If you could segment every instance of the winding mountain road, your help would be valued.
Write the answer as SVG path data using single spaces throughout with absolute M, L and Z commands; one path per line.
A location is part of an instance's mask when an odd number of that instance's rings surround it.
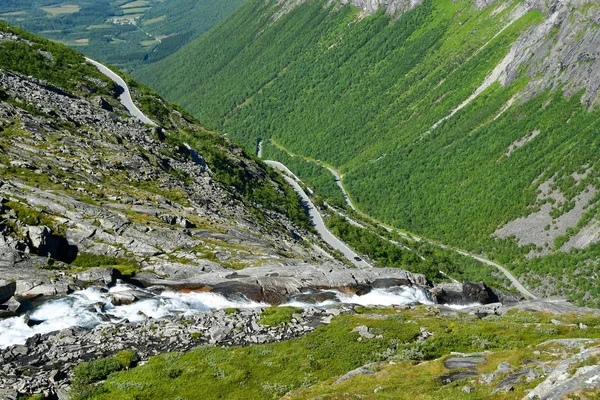
M 539 299 L 520 283 L 506 268 L 492 261 L 476 255 L 467 252 L 463 250 L 453 248 L 412 234 L 408 235 L 403 232 L 391 228 L 369 216 L 365 215 L 368 217 L 374 222 L 378 224 L 388 231 L 394 231 L 404 236 L 409 237 L 417 241 L 425 241 L 442 248 L 454 251 L 464 256 L 470 257 L 494 268 L 501 272 L 524 297 L 532 299 Z M 326 167 L 332 174 L 337 184 L 340 188 L 347 203 L 352 209 L 359 213 L 363 214 L 354 207 L 342 183 L 340 175 L 338 174 L 336 170 L 330 167 Z M 363 227 L 346 216 L 342 214 L 341 215 L 345 217 L 349 223 L 356 226 Z M 259 144 L 259 149 L 262 149 L 262 140 Z M 288 173 L 293 174 L 284 166 Z M 322 165 L 322 164 L 317 162 L 317 164 Z M 334 212 L 339 212 L 335 209 Z
M 286 166 L 278 162 L 266 160 L 265 162 L 275 168 L 284 172 L 283 176 L 286 180 L 294 189 L 306 206 L 313 224 L 323 240 L 335 249 L 340 251 L 344 256 L 358 268 L 373 268 L 370 264 L 363 260 L 344 243 L 332 234 L 326 227 L 322 217 L 300 185 L 298 184 L 299 178 L 294 175 Z M 142 123 L 159 126 L 141 112 L 133 102 L 128 86 L 124 80 L 117 74 L 102 64 L 86 57 L 87 62 L 97 67 L 99 71 L 108 77 L 124 90 L 120 97 L 120 101 L 133 117 L 138 118 Z M 258 148 L 262 150 L 262 140 Z M 187 144 L 185 145 L 191 150 Z
M 132 116 L 138 119 L 143 123 L 148 124 L 153 126 L 157 126 L 157 124 L 146 116 L 134 103 L 127 84 L 119 75 L 104 65 L 98 62 L 86 57 L 86 61 L 94 66 L 102 73 L 112 80 L 123 89 L 123 91 L 120 96 L 120 100 L 123 105 L 129 112 Z
M 335 249 L 339 251 L 358 268 L 364 269 L 373 267 L 370 264 L 363 260 L 351 249 L 344 243 L 332 234 L 327 228 L 321 215 L 315 207 L 309 197 L 298 183 L 299 179 L 283 164 L 279 162 L 270 160 L 264 160 L 265 163 L 283 172 L 283 176 L 301 198 L 307 209 L 312 222 L 315 228 L 325 242 Z
M 351 209 L 355 211 L 357 210 L 356 208 L 350 199 L 349 195 L 348 194 L 343 186 L 341 179 L 341 177 L 338 172 L 334 169 L 330 167 L 326 166 L 323 166 L 330 171 L 332 175 L 334 175 L 336 183 L 342 192 L 342 194 L 347 204 Z
M 483 263 L 494 267 L 504 274 L 515 287 L 518 291 L 526 297 L 533 299 L 538 299 L 538 297 L 533 294 L 520 283 L 507 269 L 500 265 L 494 262 L 478 256 L 459 250 L 453 249 L 459 254 L 473 258 Z

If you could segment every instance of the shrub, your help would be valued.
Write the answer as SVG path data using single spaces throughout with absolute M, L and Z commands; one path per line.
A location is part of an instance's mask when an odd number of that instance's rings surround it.
M 124 350 L 111 357 L 104 358 L 81 364 L 75 368 L 70 393 L 70 397 L 75 400 L 88 398 L 96 394 L 101 393 L 101 389 L 95 383 L 106 379 L 111 373 L 120 371 L 128 368 L 134 365 L 138 358 L 137 352 L 129 350 Z

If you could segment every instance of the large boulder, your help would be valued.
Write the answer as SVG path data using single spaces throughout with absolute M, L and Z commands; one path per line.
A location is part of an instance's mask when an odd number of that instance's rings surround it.
M 115 283 L 118 278 L 119 280 L 122 276 L 119 270 L 114 268 L 110 268 L 94 267 L 76 274 L 77 280 L 87 283 L 103 285 L 109 285 Z
M 458 283 L 444 284 L 438 285 L 436 288 L 437 292 L 436 296 L 438 303 L 443 304 L 458 305 L 481 304 L 487 304 L 499 302 L 499 299 L 497 294 L 483 282 L 474 283 L 465 281 L 462 285 Z
M 473 283 L 466 281 L 463 284 L 463 296 L 466 301 L 473 303 L 487 304 L 491 303 L 495 303 L 499 301 L 498 296 L 483 282 Z
M 2 304 L 0 304 L 0 319 L 3 318 L 10 317 L 18 315 L 18 311 L 20 307 L 20 303 L 13 297 L 11 297 L 8 301 Z
M 13 297 L 16 291 L 17 286 L 15 281 L 1 280 L 0 281 L 0 304 L 6 303 L 11 297 Z

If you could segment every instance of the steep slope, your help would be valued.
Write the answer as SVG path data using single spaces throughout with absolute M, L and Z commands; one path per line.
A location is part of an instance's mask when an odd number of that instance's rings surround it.
M 229 141 L 207 130 L 141 86 L 130 86 L 141 108 L 162 127 L 147 126 L 132 118 L 119 102 L 117 87 L 77 52 L 5 25 L 0 25 L 0 266 L 3 278 L 17 280 L 17 296 L 28 297 L 68 292 L 79 286 L 68 273 L 96 266 L 118 266 L 129 277 L 142 270 L 163 278 L 181 279 L 207 272 L 261 265 L 291 265 L 312 260 L 319 264 L 321 256 L 307 245 L 317 238 L 310 231 L 310 223 L 295 192 L 278 174 Z
M 555 294 L 598 302 L 600 286 L 585 277 L 593 275 L 600 255 L 598 220 L 598 78 L 600 72 L 597 50 L 600 7 L 594 1 L 456 1 L 436 0 L 387 2 L 383 9 L 378 1 L 252 1 L 248 2 L 224 24 L 162 62 L 137 73 L 137 77 L 184 107 L 205 123 L 237 139 L 252 150 L 263 139 L 263 157 L 287 161 L 291 153 L 338 170 L 355 205 L 364 212 L 403 229 L 496 258 L 522 275 L 539 295 Z M 294 170 L 328 196 L 335 188 L 331 181 L 324 185 L 323 168 Z

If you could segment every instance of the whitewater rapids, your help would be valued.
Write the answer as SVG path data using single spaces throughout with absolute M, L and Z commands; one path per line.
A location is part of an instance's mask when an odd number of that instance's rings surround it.
M 96 287 L 92 287 L 67 295 L 48 300 L 33 308 L 25 315 L 0 320 L 0 349 L 17 344 L 24 344 L 28 338 L 38 334 L 45 334 L 64 329 L 76 327 L 89 329 L 104 323 L 138 323 L 150 318 L 161 318 L 179 315 L 189 316 L 197 313 L 230 308 L 249 308 L 268 307 L 269 304 L 252 301 L 243 296 L 232 298 L 216 293 L 198 292 L 183 293 L 167 291 L 157 294 L 125 284 L 119 284 L 109 289 Z M 338 304 L 356 304 L 366 306 L 399 306 L 411 304 L 434 304 L 430 294 L 424 289 L 416 287 L 401 287 L 389 289 L 375 289 L 363 295 L 347 294 L 337 291 L 326 291 L 334 294 L 332 299 L 316 303 L 301 302 L 292 300 L 284 304 L 303 308 L 312 307 L 326 307 Z M 111 294 L 133 290 L 142 293 L 148 297 L 130 304 L 114 306 L 111 302 Z

